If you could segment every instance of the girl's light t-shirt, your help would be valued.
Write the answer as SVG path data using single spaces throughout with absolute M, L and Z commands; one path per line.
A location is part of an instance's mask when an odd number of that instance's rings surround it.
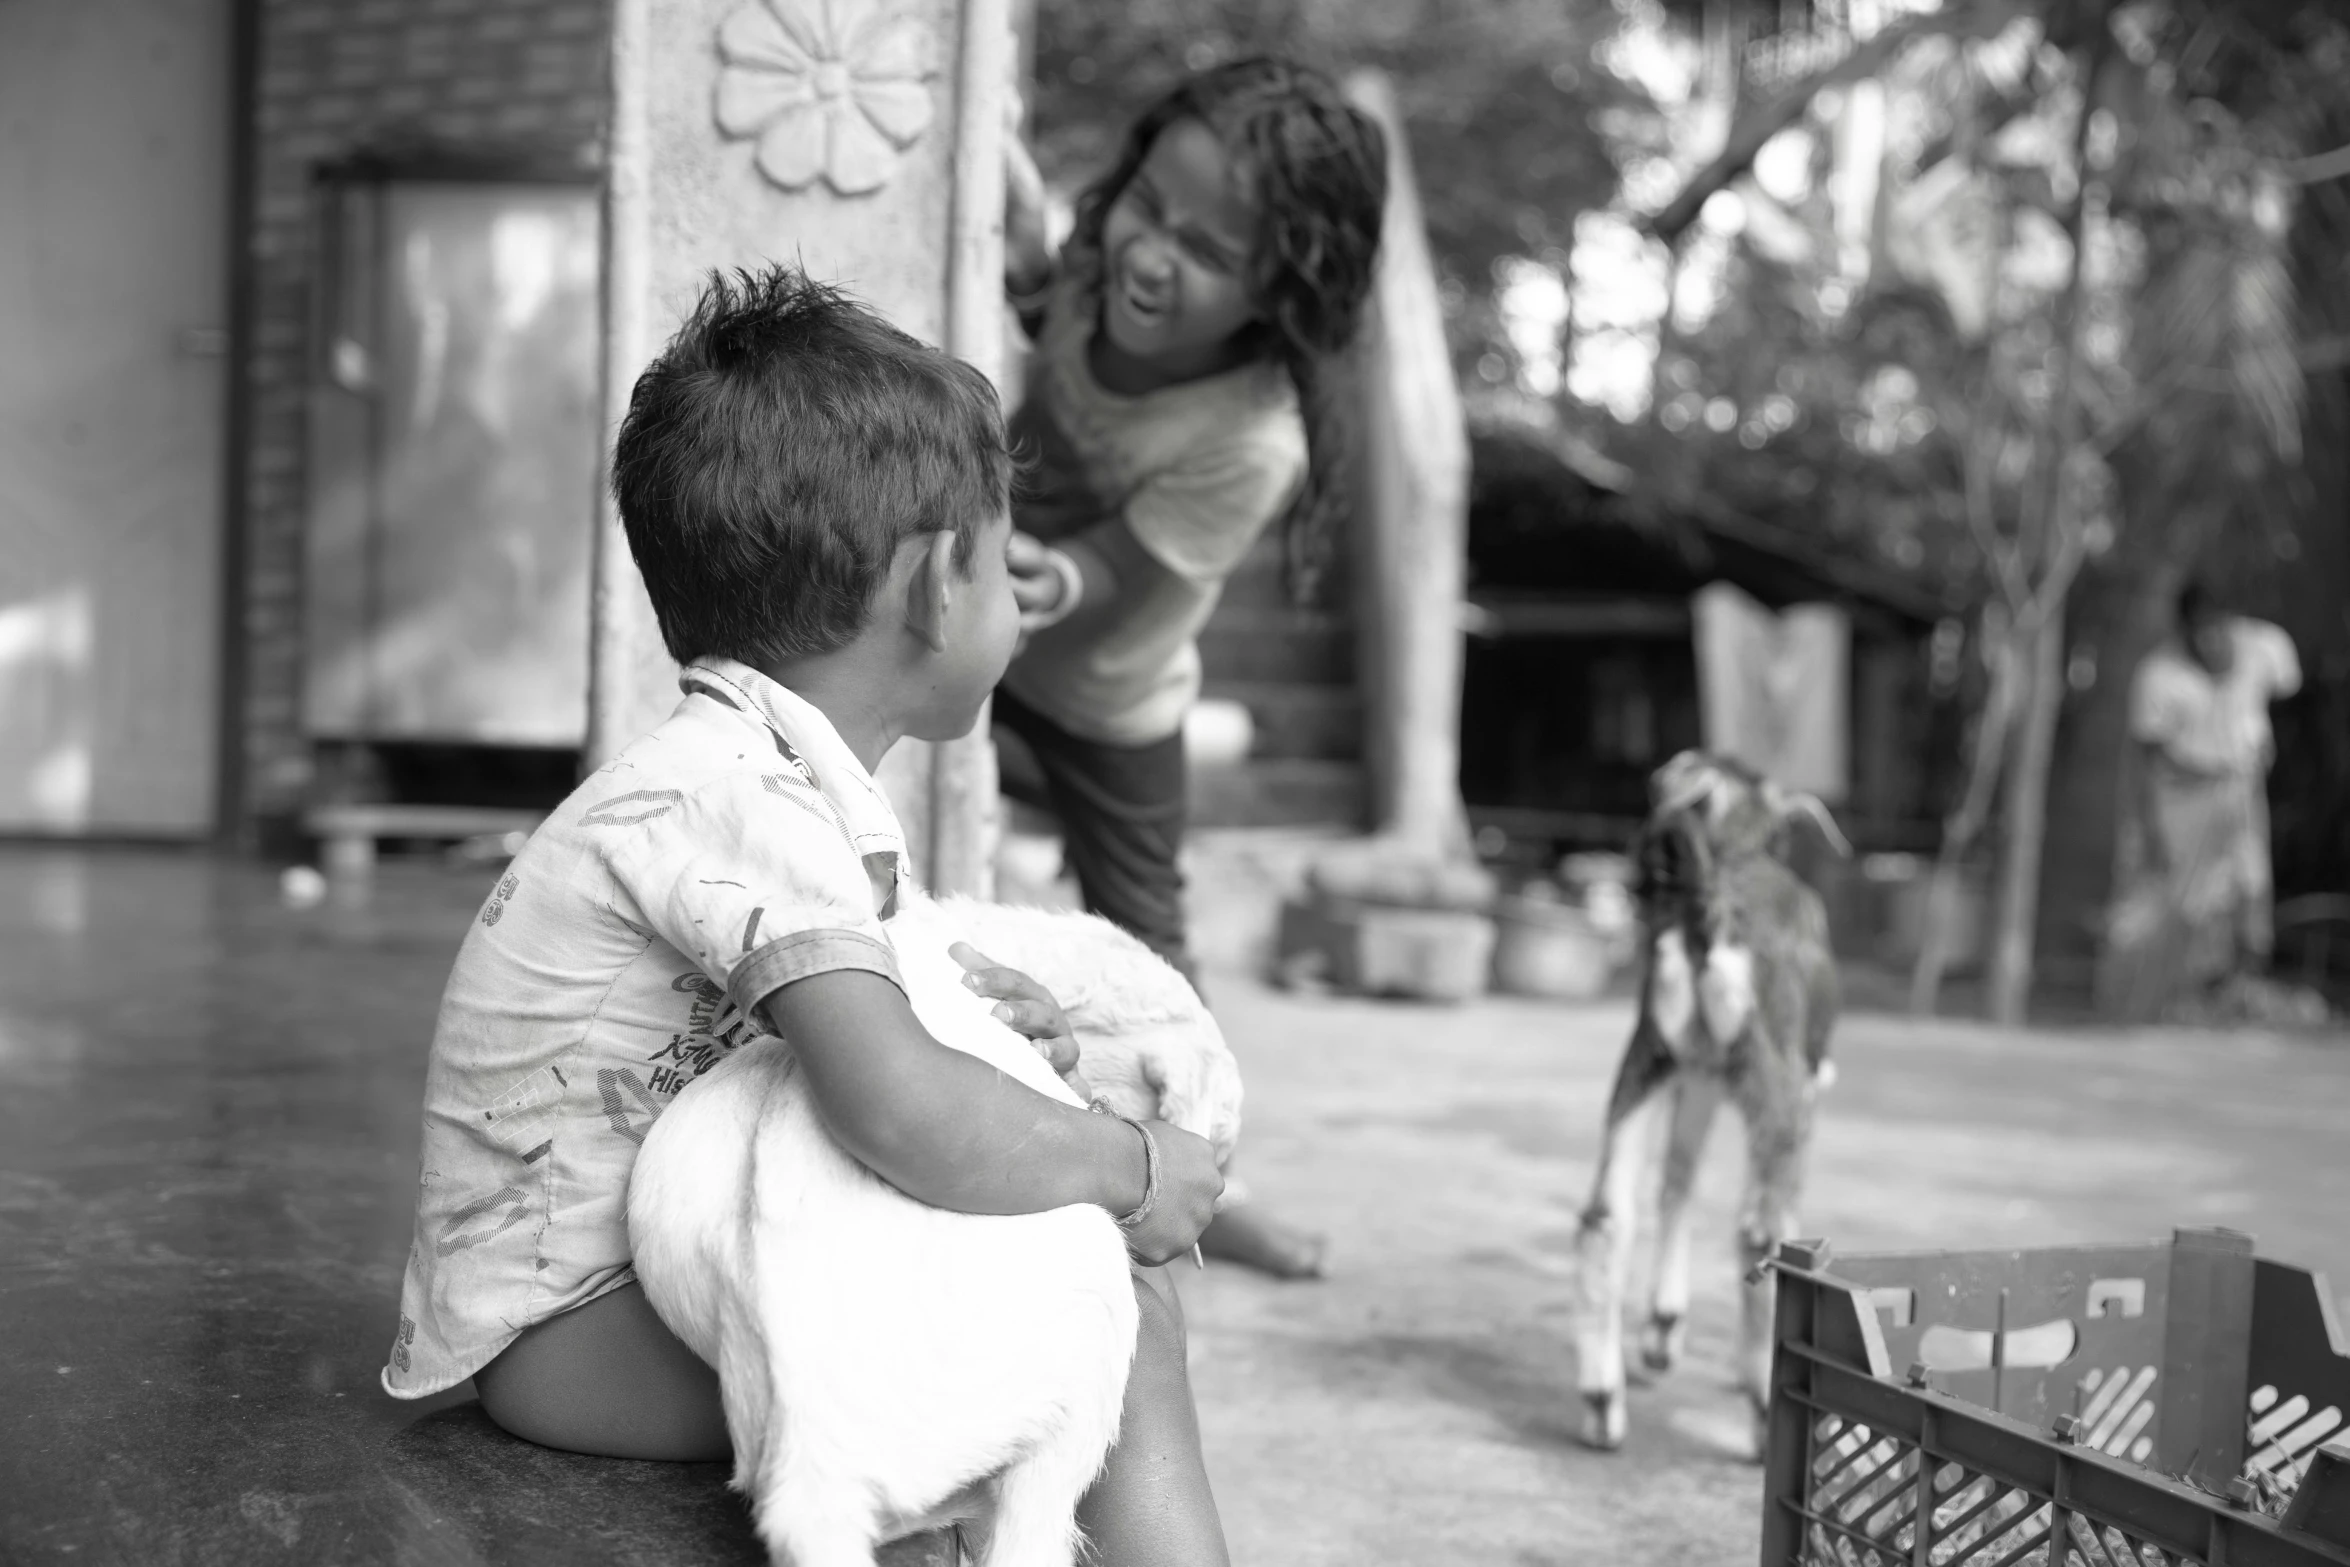
M 1145 746 L 1177 734 L 1201 687 L 1196 635 L 1212 613 L 1224 582 L 1271 522 L 1294 502 L 1308 472 L 1307 437 L 1296 390 L 1284 368 L 1266 360 L 1136 396 L 1111 393 L 1093 377 L 1086 354 L 1097 314 L 1090 291 L 1071 278 L 1055 289 L 1035 346 L 1025 398 L 1012 423 L 1013 440 L 1034 465 L 1013 506 L 1017 526 L 1050 544 L 1117 516 L 1165 574 L 1129 592 L 1124 613 L 1091 629 L 1065 624 L 1038 632 L 1004 678 L 1007 690 L 1075 735 L 1112 745 Z

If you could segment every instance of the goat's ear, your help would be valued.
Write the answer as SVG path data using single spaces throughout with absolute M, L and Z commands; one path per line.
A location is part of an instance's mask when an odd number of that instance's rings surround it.
M 1651 817 L 1680 812 L 1704 801 L 1710 819 L 1712 812 L 1712 801 L 1720 786 L 1720 771 L 1705 752 L 1689 748 L 1676 754 L 1650 776 Z
M 1774 814 L 1783 824 L 1799 817 L 1810 820 L 1839 857 L 1849 859 L 1853 852 L 1850 843 L 1840 829 L 1826 805 L 1813 793 L 1806 791 L 1783 791 L 1773 785 L 1771 791 Z

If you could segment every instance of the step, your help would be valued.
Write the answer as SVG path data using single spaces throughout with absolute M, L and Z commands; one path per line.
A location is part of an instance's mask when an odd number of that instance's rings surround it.
M 1248 709 L 1254 730 L 1252 758 L 1294 758 L 1353 761 L 1363 756 L 1363 707 L 1360 695 L 1353 686 L 1261 681 L 1209 681 L 1202 695 L 1206 698 L 1235 702 Z
M 1198 637 L 1204 675 L 1211 681 L 1350 684 L 1354 674 L 1354 635 L 1351 627 L 1326 615 L 1235 611 L 1219 614 Z
M 1270 530 L 1225 579 L 1219 602 L 1219 610 L 1285 613 L 1295 610 L 1289 599 L 1285 579 L 1284 552 L 1276 530 Z M 1325 611 L 1342 612 L 1344 607 L 1336 601 L 1344 590 L 1339 582 L 1327 583 L 1328 601 L 1320 607 Z
M 1365 768 L 1350 762 L 1294 758 L 1267 758 L 1250 760 L 1237 767 L 1200 773 L 1193 779 L 1189 818 L 1194 827 L 1287 827 L 1332 826 L 1360 829 L 1369 819 L 1369 786 Z

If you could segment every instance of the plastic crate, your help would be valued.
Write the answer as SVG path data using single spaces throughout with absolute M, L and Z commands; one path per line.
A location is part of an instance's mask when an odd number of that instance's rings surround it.
M 2244 1567 L 2350 1567 L 2350 1442 L 2350 1358 L 2321 1275 L 2254 1256 L 2250 1238 L 2230 1231 L 2179 1231 L 2169 1244 L 1836 1258 L 1821 1241 L 1786 1243 L 1770 1265 L 1778 1273 L 1761 1560 L 1765 1567 Z M 2280 1518 L 2263 1506 L 2290 1489 Z

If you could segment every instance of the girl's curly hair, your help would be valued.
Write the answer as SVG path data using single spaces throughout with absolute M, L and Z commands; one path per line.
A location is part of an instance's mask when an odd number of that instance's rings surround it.
M 1279 361 L 1292 377 L 1305 412 L 1310 458 L 1308 481 L 1283 521 L 1285 575 L 1292 598 L 1310 602 L 1328 563 L 1343 498 L 1341 479 L 1346 440 L 1325 367 L 1352 342 L 1373 280 L 1387 189 L 1387 139 L 1377 122 L 1347 103 L 1326 75 L 1273 56 L 1233 61 L 1190 78 L 1153 104 L 1134 123 L 1111 170 L 1079 196 L 1068 255 L 1088 288 L 1100 285 L 1105 218 L 1167 125 L 1188 118 L 1205 123 L 1255 184 L 1261 211 L 1246 278 L 1263 319 L 1250 329 L 1257 354 Z

